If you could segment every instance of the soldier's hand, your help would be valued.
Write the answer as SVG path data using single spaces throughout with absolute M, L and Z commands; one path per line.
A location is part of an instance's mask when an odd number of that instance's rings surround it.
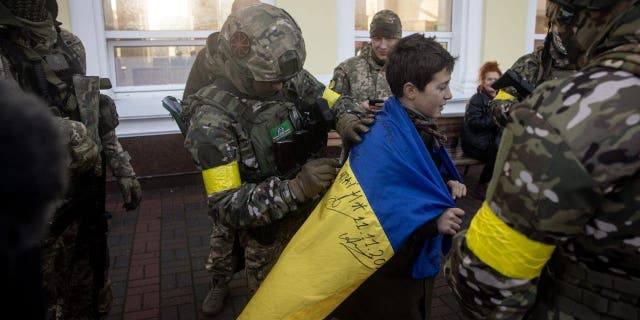
M 90 137 L 84 124 L 80 122 L 67 119 L 59 119 L 59 125 L 66 145 L 69 151 L 71 163 L 70 166 L 72 173 L 83 173 L 93 168 L 98 164 L 99 154 L 99 149 L 97 145 Z
M 321 158 L 308 161 L 302 168 L 295 178 L 289 180 L 288 184 L 290 190 L 298 201 L 303 202 L 312 199 L 328 188 L 335 178 L 338 171 L 339 163 L 337 160 L 330 158 Z
M 124 204 L 123 207 L 128 211 L 135 209 L 139 206 L 141 199 L 142 192 L 140 183 L 136 177 L 118 177 L 117 179 L 119 188 L 121 192 L 123 199 Z
M 447 208 L 436 220 L 438 232 L 441 234 L 454 235 L 459 231 L 462 224 L 461 217 L 466 213 L 461 209 L 457 208 Z
M 372 115 L 362 116 L 362 118 L 356 114 L 350 113 L 343 113 L 339 118 L 336 125 L 336 129 L 342 138 L 343 142 L 350 143 L 358 143 L 362 141 L 361 135 L 369 131 L 370 130 L 369 126 L 374 123 L 374 116 Z

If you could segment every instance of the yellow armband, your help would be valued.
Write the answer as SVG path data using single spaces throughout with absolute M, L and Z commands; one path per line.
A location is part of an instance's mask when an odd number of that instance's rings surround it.
M 241 180 L 237 160 L 228 164 L 204 170 L 202 172 L 205 188 L 208 195 L 214 193 L 239 187 L 241 184 Z
M 516 100 L 517 98 L 504 90 L 500 89 L 494 99 L 497 100 Z
M 555 246 L 546 244 L 532 240 L 513 229 L 495 215 L 485 201 L 474 217 L 466 234 L 466 243 L 470 250 L 482 261 L 503 275 L 510 278 L 529 279 L 539 277 L 543 268 L 553 253 Z
M 328 102 L 329 108 L 332 108 L 335 103 L 339 98 L 341 95 L 338 93 L 328 88 L 326 88 L 323 93 L 322 98 L 326 100 Z

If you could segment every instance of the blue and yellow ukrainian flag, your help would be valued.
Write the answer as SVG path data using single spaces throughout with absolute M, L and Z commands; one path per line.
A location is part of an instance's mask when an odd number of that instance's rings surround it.
M 348 160 L 338 174 L 336 180 L 315 209 L 284 250 L 275 266 L 238 319 L 323 319 L 328 315 L 362 283 L 392 257 L 414 230 L 439 216 L 445 209 L 456 206 L 440 174 L 441 170 L 446 170 L 451 176 L 460 177 L 443 147 L 439 155 L 445 164 L 444 169 L 436 167 L 405 110 L 396 98 L 390 98 L 385 104 L 385 108 L 376 115 L 376 121 L 362 143 L 353 147 Z M 440 265 L 439 256 L 442 246 L 443 236 L 425 240 L 423 251 L 414 268 L 414 277 L 422 278 L 436 275 Z

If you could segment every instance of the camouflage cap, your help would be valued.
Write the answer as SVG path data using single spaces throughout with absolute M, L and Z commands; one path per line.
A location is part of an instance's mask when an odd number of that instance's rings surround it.
M 1 0 L 0 2 L 16 16 L 30 21 L 36 22 L 40 22 L 46 20 L 48 16 L 48 13 L 45 7 L 46 0 Z
M 244 77 L 257 81 L 284 81 L 293 77 L 302 69 L 306 56 L 305 44 L 301 30 L 296 22 L 286 11 L 271 5 L 260 3 L 243 8 L 229 16 L 221 28 L 219 44 L 220 51 L 224 59 L 230 63 L 233 70 Z
M 398 15 L 394 12 L 390 10 L 381 10 L 374 15 L 371 22 L 369 30 L 371 38 L 377 37 L 396 38 L 402 38 L 402 26 L 401 21 Z

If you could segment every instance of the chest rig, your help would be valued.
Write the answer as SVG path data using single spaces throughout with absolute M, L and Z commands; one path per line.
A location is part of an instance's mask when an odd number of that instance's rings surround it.
M 292 178 L 309 158 L 315 158 L 323 156 L 326 150 L 327 131 L 322 120 L 313 108 L 295 104 L 283 96 L 277 95 L 269 100 L 261 101 L 242 98 L 218 86 L 226 87 L 222 81 L 216 81 L 216 86 L 208 87 L 206 94 L 212 105 L 236 121 L 249 139 L 250 146 L 239 145 L 240 158 L 254 156 L 259 168 L 252 168 L 246 165 L 241 165 L 240 171 L 244 181 L 251 182 L 259 182 L 270 176 L 277 176 L 284 179 Z M 242 164 L 244 159 L 240 159 Z
M 98 77 L 85 76 L 78 54 L 66 45 L 59 32 L 56 44 L 44 55 L 37 52 L 25 44 L 26 40 L 20 41 L 17 35 L 21 32 L 10 28 L 0 31 L 0 46 L 2 54 L 9 59 L 13 68 L 13 73 L 22 89 L 35 94 L 47 101 L 55 114 L 77 121 L 81 121 L 86 126 L 90 136 L 95 143 L 100 146 L 100 140 L 98 128 L 99 114 L 99 97 L 100 81 Z

